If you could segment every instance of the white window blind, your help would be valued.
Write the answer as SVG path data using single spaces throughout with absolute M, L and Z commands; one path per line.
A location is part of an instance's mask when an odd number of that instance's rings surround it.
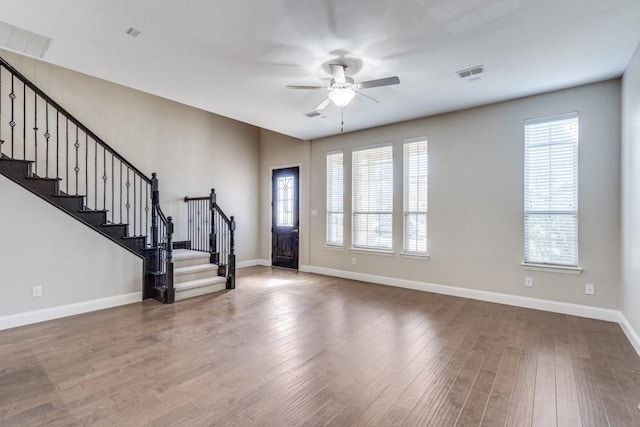
M 392 249 L 393 194 L 393 165 L 392 146 L 391 143 L 355 150 L 352 157 L 353 213 L 353 246 L 361 248 L 388 250 Z
M 427 219 L 428 197 L 428 171 L 427 140 L 405 142 L 404 147 L 404 210 L 403 214 L 404 234 L 404 252 L 425 255 L 427 254 Z
M 562 115 L 538 119 L 526 120 L 525 125 L 525 202 L 524 211 L 525 245 L 524 252 L 525 262 L 574 266 L 578 266 L 578 113 L 570 113 Z
M 327 212 L 327 218 L 326 241 L 327 245 L 339 246 L 343 246 L 343 219 L 344 215 L 343 198 L 344 178 L 343 155 L 343 151 L 335 151 L 327 153 Z

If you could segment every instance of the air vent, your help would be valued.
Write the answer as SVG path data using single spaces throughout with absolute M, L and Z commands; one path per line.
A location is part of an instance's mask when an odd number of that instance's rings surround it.
M 13 51 L 26 54 L 34 57 L 43 58 L 51 44 L 53 39 L 34 33 L 22 28 L 0 21 L 0 47 L 6 48 Z
M 131 27 L 125 32 L 129 35 L 133 37 L 138 37 L 141 33 L 140 31 L 132 27 Z
M 484 73 L 485 69 L 483 65 L 479 65 L 471 68 L 459 71 L 456 72 L 459 77 L 465 79 L 476 76 L 480 74 Z M 475 77 L 475 79 L 479 78 L 480 77 Z
M 321 113 L 317 111 L 312 111 L 314 112 L 305 113 L 304 115 L 310 118 L 316 117 L 321 115 Z

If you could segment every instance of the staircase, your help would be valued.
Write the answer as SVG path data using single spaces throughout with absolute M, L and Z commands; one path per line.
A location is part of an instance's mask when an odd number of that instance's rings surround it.
M 175 301 L 219 291 L 226 289 L 227 278 L 218 275 L 219 265 L 210 263 L 210 257 L 208 253 L 184 249 L 179 249 L 173 251 L 174 259 L 174 275 Z
M 155 173 L 149 178 L 4 60 L 0 57 L 0 173 L 6 177 L 144 260 L 143 298 L 153 298 L 165 303 L 226 288 L 235 288 L 235 261 L 233 236 L 235 221 L 226 217 L 215 201 L 215 192 L 206 198 L 209 202 L 207 212 L 198 213 L 203 218 L 207 217 L 211 227 L 197 229 L 183 245 L 186 249 L 174 250 L 173 241 L 174 225 L 171 217 L 164 214 L 161 208 L 158 179 Z M 221 253 L 218 249 L 219 245 L 226 249 Z

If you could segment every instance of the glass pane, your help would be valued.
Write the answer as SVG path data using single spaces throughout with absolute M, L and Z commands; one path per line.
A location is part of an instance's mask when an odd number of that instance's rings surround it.
M 277 177 L 277 213 L 276 224 L 279 226 L 294 226 L 294 177 L 292 176 Z

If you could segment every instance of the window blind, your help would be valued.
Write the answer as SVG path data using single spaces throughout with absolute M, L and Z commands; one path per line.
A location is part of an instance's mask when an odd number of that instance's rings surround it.
M 352 226 L 353 240 L 353 247 L 388 250 L 392 249 L 393 195 L 393 167 L 392 148 L 391 143 L 354 150 L 352 158 L 352 186 L 353 222 Z
M 339 246 L 343 246 L 343 219 L 344 215 L 343 198 L 344 179 L 343 156 L 343 151 L 336 151 L 327 153 L 327 197 L 326 204 L 327 208 L 326 241 L 327 245 Z
M 579 125 L 577 112 L 556 116 L 525 121 L 525 203 L 524 210 L 525 246 L 524 250 L 525 262 L 577 266 L 578 260 L 578 132 Z
M 404 185 L 403 189 L 404 205 L 403 219 L 404 249 L 405 253 L 427 254 L 427 219 L 428 197 L 428 161 L 427 140 L 404 142 Z

